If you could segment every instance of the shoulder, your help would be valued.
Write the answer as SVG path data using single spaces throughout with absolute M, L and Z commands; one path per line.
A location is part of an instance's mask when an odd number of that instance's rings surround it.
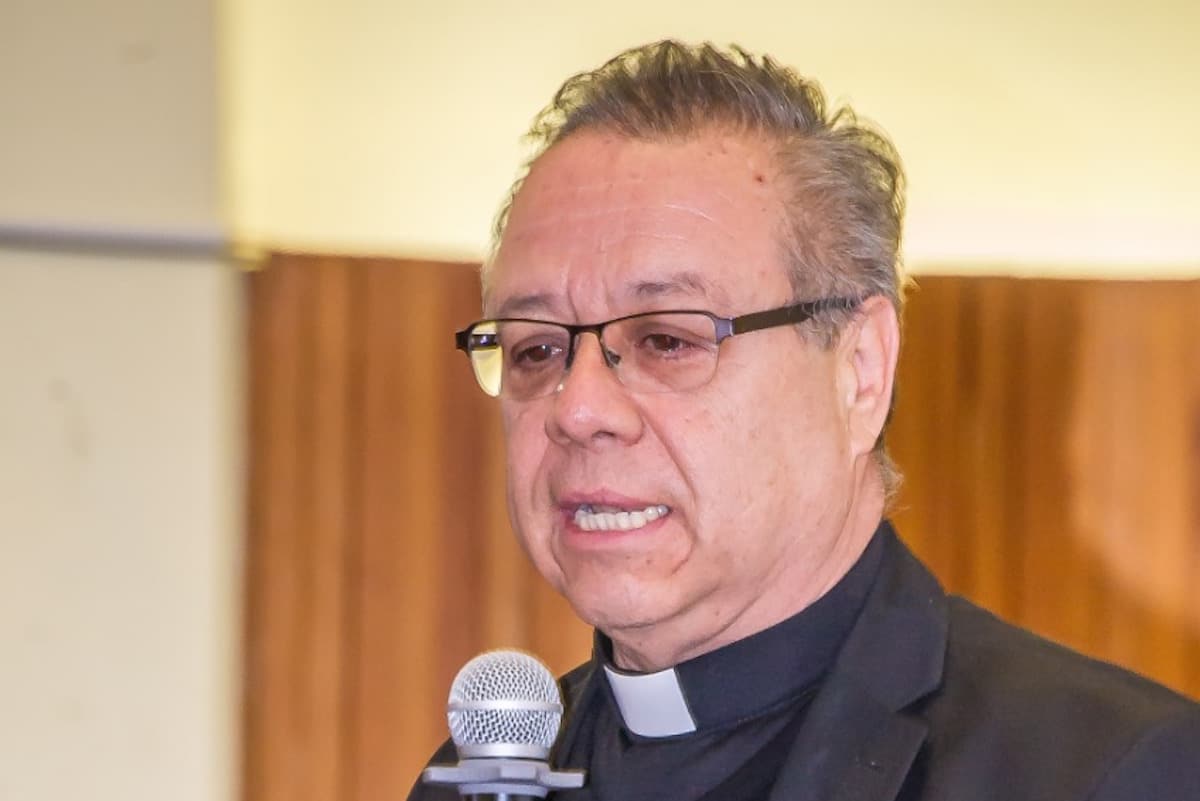
M 1104 722 L 1136 728 L 1179 713 L 1199 709 L 1195 703 L 1146 678 L 1112 664 L 1089 657 L 1003 621 L 962 598 L 948 598 L 949 618 L 945 692 L 953 693 L 996 715 L 1033 715 L 1067 719 L 1081 724 Z
M 948 636 L 943 684 L 924 711 L 930 724 L 930 750 L 954 764 L 992 775 L 1004 785 L 1032 797 L 1119 799 L 1148 797 L 1145 786 L 1130 795 L 1121 790 L 1128 782 L 1143 783 L 1151 773 L 1164 783 L 1158 798 L 1200 798 L 1200 705 L 1127 670 L 1085 656 L 1004 622 L 961 598 L 949 598 L 948 603 Z

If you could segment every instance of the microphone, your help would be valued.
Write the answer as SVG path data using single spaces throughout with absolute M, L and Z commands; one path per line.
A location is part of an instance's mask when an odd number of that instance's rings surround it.
M 462 797 L 479 797 L 501 801 L 547 797 L 548 791 L 583 787 L 585 775 L 583 771 L 552 771 L 547 760 L 560 726 L 563 706 L 556 681 L 548 668 L 532 655 L 513 650 L 494 650 L 476 656 L 461 668 L 452 684 L 447 707 L 449 728 L 460 759 L 456 766 L 428 766 L 421 775 L 424 783 L 455 786 Z

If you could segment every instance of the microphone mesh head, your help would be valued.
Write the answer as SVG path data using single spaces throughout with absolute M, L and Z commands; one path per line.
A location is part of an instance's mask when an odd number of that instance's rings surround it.
M 506 755 L 545 758 L 557 735 L 562 713 L 561 699 L 557 685 L 550 671 L 537 659 L 520 651 L 496 650 L 481 654 L 464 665 L 452 684 L 448 705 L 448 720 L 452 738 L 462 757 L 474 755 L 497 756 Z

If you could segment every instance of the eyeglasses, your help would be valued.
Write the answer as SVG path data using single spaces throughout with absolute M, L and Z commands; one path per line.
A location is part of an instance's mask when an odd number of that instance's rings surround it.
M 574 360 L 580 334 L 591 333 L 597 336 L 605 362 L 628 389 L 641 393 L 685 392 L 703 387 L 715 375 L 720 344 L 729 337 L 763 329 L 804 322 L 820 312 L 833 309 L 853 310 L 859 299 L 825 298 L 730 318 L 699 310 L 657 311 L 634 314 L 595 324 L 576 325 L 521 318 L 479 320 L 456 334 L 456 347 L 468 355 L 479 386 L 491 397 L 503 396 L 522 402 L 551 394 L 561 383 Z

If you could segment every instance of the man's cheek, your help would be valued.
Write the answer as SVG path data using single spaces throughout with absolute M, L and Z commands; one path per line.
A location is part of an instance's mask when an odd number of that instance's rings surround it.
M 509 463 L 508 468 L 511 475 L 516 477 L 521 483 L 518 491 L 528 491 L 534 488 L 529 485 L 541 478 L 539 469 L 544 459 L 545 451 L 535 443 L 519 443 L 511 440 L 508 451 L 509 457 Z
M 529 403 L 517 404 L 507 401 L 502 401 L 501 408 L 501 420 L 506 439 L 525 438 L 540 431 L 544 433 L 544 420 L 535 413 L 539 406 Z
M 510 469 L 528 469 L 530 465 L 535 463 L 545 449 L 545 439 L 541 428 L 535 428 L 530 425 L 527 417 L 511 417 L 505 417 L 505 443 Z

